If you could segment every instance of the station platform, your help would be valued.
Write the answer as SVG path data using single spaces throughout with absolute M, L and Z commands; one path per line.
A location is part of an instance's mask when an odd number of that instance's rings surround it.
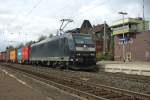
M 45 99 L 47 98 L 39 92 L 34 90 L 35 89 L 30 88 L 29 86 L 25 84 L 26 83 L 20 80 L 15 78 L 15 76 L 9 74 L 2 69 L 0 69 L 0 100 L 47 100 L 49 99 Z
M 98 62 L 97 63 L 97 64 L 99 67 L 101 71 L 112 72 L 116 72 L 114 73 L 119 72 L 129 74 L 139 75 L 150 76 L 150 62 L 128 62 L 114 61 L 100 61 Z

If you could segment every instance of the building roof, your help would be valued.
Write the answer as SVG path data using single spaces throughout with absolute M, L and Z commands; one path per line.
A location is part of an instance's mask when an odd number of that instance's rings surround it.
M 90 22 L 88 21 L 90 20 L 84 20 L 82 26 L 81 24 L 80 33 L 91 33 L 93 29 L 93 28 Z
M 113 31 L 113 35 L 123 34 L 124 32 L 124 34 L 128 33 L 132 33 L 130 34 L 137 32 L 141 32 L 149 29 L 149 22 L 144 20 L 141 18 L 126 18 L 126 20 L 125 18 L 123 22 L 123 19 L 117 21 L 113 23 L 111 27 Z M 124 27 L 123 25 L 124 23 Z
M 97 33 L 100 32 L 104 32 L 104 24 L 97 24 L 99 25 L 94 26 L 96 25 L 93 26 L 93 31 Z M 106 23 L 106 28 L 110 28 L 109 27 Z
M 103 32 L 104 30 L 104 24 L 99 24 L 95 26 L 94 24 L 93 28 L 94 32 Z
M 128 23 L 138 24 L 144 21 L 143 20 L 142 18 L 125 18 L 124 20 L 124 24 L 130 24 Z M 113 27 L 117 27 L 123 25 L 123 19 L 121 19 L 116 21 L 110 26 Z
M 82 26 L 81 24 L 81 29 L 84 28 L 93 28 L 90 22 L 88 21 L 90 20 L 84 20 Z

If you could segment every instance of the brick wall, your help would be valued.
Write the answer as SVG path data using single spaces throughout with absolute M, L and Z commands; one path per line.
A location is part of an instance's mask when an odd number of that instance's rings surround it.
M 125 45 L 126 57 L 131 54 L 131 61 L 150 61 L 150 31 L 145 31 L 147 32 L 137 33 L 130 33 L 130 42 L 126 43 Z M 122 46 L 123 45 L 119 44 L 119 36 L 115 36 L 114 41 L 115 45 L 114 46 L 114 56 L 115 60 L 123 60 L 123 56 L 122 58 L 123 54 Z

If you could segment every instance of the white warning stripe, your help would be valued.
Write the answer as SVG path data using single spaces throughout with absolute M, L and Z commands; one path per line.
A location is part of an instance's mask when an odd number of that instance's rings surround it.
M 11 77 L 15 79 L 20 83 L 26 86 L 39 92 L 39 90 L 38 90 L 34 88 L 33 88 L 25 82 L 19 79 L 15 76 L 11 74 L 7 71 L 3 69 L 0 68 L 1 71 L 5 73 L 5 74 L 10 76 Z M 46 97 L 46 100 L 54 100 L 49 97 Z M 25 75 L 22 75 L 26 77 L 30 78 L 32 78 Z
M 5 74 L 10 76 L 11 77 L 15 79 L 20 83 L 30 88 L 33 88 L 25 82 L 21 80 L 12 74 L 9 73 L 5 70 L 0 68 L 1 71 L 5 73 Z
M 63 93 L 71 95 L 75 97 L 79 98 L 79 100 L 81 99 L 82 100 L 89 100 L 83 97 L 81 97 L 75 94 L 70 94 L 72 93 L 67 92 L 56 87 L 51 85 L 39 80 L 35 79 L 31 77 L 29 77 L 26 75 L 23 76 L 31 79 L 34 80 L 34 81 L 47 86 L 51 88 L 53 88 Z M 50 100 L 51 100 L 51 97 L 50 99 Z M 52 99 L 52 100 L 53 100 L 54 99 Z M 48 100 L 49 100 L 49 99 L 48 99 Z
M 71 94 L 58 88 L 46 83 L 39 80 L 33 78 L 26 75 L 23 75 L 23 76 L 28 78 L 31 79 L 36 82 L 47 86 L 58 90 L 62 92 L 63 93 L 71 95 L 76 97 L 82 100 L 87 100 L 87 99 L 74 94 Z M 19 79 L 15 76 L 11 74 L 5 70 L 0 68 L 1 71 L 13 78 L 14 78 L 19 82 L 24 85 L 37 91 L 39 91 L 37 89 L 33 88 L 30 86 L 25 82 Z M 48 97 L 46 97 L 46 100 L 54 100 L 52 98 Z

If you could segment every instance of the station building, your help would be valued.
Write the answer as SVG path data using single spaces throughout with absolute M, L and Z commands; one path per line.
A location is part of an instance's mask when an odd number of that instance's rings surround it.
M 112 50 L 113 52 L 111 45 L 112 47 L 111 42 L 112 42 L 111 35 L 111 30 L 107 23 L 103 24 L 105 23 L 101 24 L 93 25 L 92 26 L 89 20 L 84 20 L 80 28 L 76 28 L 71 30 L 65 31 L 72 34 L 79 34 L 77 33 L 84 34 L 92 34 L 93 40 L 95 42 L 96 46 L 96 55 L 97 59 L 100 59 L 104 52 L 105 51 L 105 53 L 111 53 L 112 55 Z M 104 40 L 104 26 L 105 28 L 105 34 L 106 32 L 105 37 L 106 38 L 104 43 Z M 105 46 L 105 49 L 104 48 Z
M 114 41 L 114 59 L 117 60 L 121 61 L 125 59 L 127 61 L 150 61 L 150 37 L 149 22 L 144 20 L 140 18 L 127 18 L 123 20 L 123 19 L 117 21 L 113 23 L 111 27 L 113 31 Z M 123 44 L 125 49 L 123 50 Z M 124 33 L 124 37 L 123 39 L 123 35 Z M 124 53 L 122 52 L 124 51 Z
M 107 53 L 107 55 L 113 55 L 112 44 L 112 40 L 113 40 L 111 36 L 111 30 L 107 23 L 102 23 L 104 24 L 93 25 L 93 31 L 94 33 L 93 38 L 96 44 L 97 58 L 100 59 L 101 59 L 103 55 Z M 104 28 L 105 30 L 105 38 L 104 35 Z
M 112 48 L 112 42 L 111 33 L 111 29 L 107 23 L 105 21 L 103 24 L 99 24 L 95 25 L 92 26 L 89 20 L 84 20 L 81 26 L 80 31 L 81 34 L 92 34 L 93 40 L 95 42 L 96 48 L 96 56 L 97 60 L 100 60 L 102 58 L 103 54 L 107 54 L 105 53 L 112 55 L 112 51 L 114 51 L 110 48 Z M 104 29 L 105 31 L 105 38 L 104 35 Z

